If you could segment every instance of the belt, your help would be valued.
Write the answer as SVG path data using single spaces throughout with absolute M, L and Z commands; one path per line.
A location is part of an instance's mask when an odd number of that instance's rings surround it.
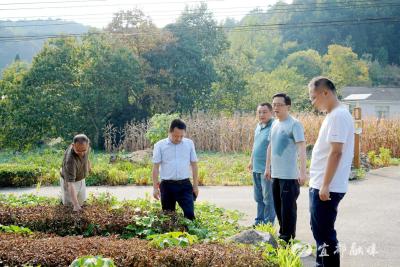
M 176 184 L 183 184 L 191 181 L 190 180 L 189 178 L 185 178 L 187 179 L 177 180 L 162 180 L 161 183 Z

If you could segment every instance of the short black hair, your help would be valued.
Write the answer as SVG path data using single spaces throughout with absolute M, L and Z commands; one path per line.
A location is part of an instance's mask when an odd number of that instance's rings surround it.
M 89 138 L 84 134 L 77 134 L 79 135 L 75 135 L 73 139 L 73 143 L 75 144 L 77 143 L 82 144 L 86 144 L 84 143 L 88 144 L 89 142 Z
M 309 82 L 308 87 L 311 89 L 315 89 L 326 88 L 333 92 L 334 93 L 336 93 L 336 88 L 334 84 L 331 80 L 327 78 L 322 76 L 319 76 L 314 78 Z
M 186 130 L 186 124 L 180 119 L 175 119 L 171 122 L 169 130 L 171 132 L 175 129 L 173 128 L 177 128 L 183 130 L 187 131 Z
M 272 105 L 270 103 L 264 102 L 262 103 L 261 103 L 257 106 L 261 107 L 262 106 L 267 106 L 270 111 L 272 111 Z
M 277 97 L 281 97 L 284 98 L 285 104 L 291 106 L 291 99 L 287 94 L 283 93 L 279 93 L 275 94 L 272 98 L 273 99 Z

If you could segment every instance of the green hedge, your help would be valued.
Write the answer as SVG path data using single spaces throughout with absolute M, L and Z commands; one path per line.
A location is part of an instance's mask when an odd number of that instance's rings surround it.
M 59 169 L 51 168 L 41 168 L 34 164 L 29 165 L 4 163 L 6 164 L 0 164 L 0 187 L 20 187 L 33 186 L 39 182 L 43 185 L 59 185 L 59 177 L 60 179 Z M 132 170 L 122 170 L 117 167 L 119 166 L 106 166 L 104 164 L 99 166 L 95 166 L 92 171 L 86 179 L 86 183 L 88 186 L 109 185 L 125 185 L 129 184 L 146 185 L 151 184 L 151 169 L 148 167 L 142 167 L 132 168 Z
M 0 164 L 0 187 L 12 187 L 16 186 L 19 187 L 30 186 L 36 184 L 41 176 L 41 170 L 35 166 L 26 165 L 4 164 Z

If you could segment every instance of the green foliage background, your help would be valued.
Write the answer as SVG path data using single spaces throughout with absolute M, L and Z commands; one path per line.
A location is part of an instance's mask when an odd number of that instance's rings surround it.
M 139 9 L 123 10 L 115 14 L 108 26 L 103 30 L 89 29 L 72 24 L 70 28 L 80 33 L 87 32 L 81 37 L 65 37 L 48 40 L 34 56 L 32 62 L 20 61 L 31 57 L 14 53 L 10 59 L 11 46 L 0 40 L 0 52 L 9 51 L 5 59 L 9 65 L 3 70 L 0 82 L 0 148 L 7 147 L 19 150 L 34 148 L 50 138 L 61 137 L 69 141 L 75 133 L 85 132 L 95 147 L 102 148 L 104 143 L 103 131 L 107 123 L 122 128 L 127 122 L 148 120 L 155 114 L 177 112 L 184 115 L 202 111 L 213 113 L 228 113 L 253 111 L 259 102 L 270 101 L 272 95 L 278 92 L 287 92 L 293 99 L 293 110 L 298 111 L 310 110 L 306 86 L 311 77 L 322 75 L 332 78 L 339 90 L 345 86 L 400 86 L 400 51 L 397 46 L 400 26 L 396 21 L 379 22 L 379 20 L 400 16 L 400 10 L 394 2 L 378 1 L 321 1 L 297 0 L 290 4 L 279 2 L 268 9 L 255 9 L 238 21 L 229 19 L 219 24 L 205 3 L 185 9 L 175 23 L 159 28 Z M 0 21 L 2 35 L 28 34 L 17 29 L 30 29 L 27 23 Z M 62 29 L 50 28 L 46 30 L 58 34 Z M 316 22 L 322 22 L 324 26 L 315 26 Z M 353 23 L 355 17 L 361 23 Z M 28 47 L 32 43 L 21 43 Z M 6 64 L 0 61 L 0 68 Z

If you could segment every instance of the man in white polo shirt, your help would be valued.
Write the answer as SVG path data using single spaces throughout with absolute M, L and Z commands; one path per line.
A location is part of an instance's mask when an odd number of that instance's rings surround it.
M 176 119 L 171 122 L 168 137 L 156 143 L 153 152 L 153 169 L 152 173 L 153 185 L 153 197 L 159 200 L 161 195 L 162 210 L 175 211 L 177 201 L 187 219 L 194 220 L 194 201 L 199 192 L 198 187 L 198 174 L 197 157 L 193 141 L 184 137 L 186 130 L 186 125 L 181 119 Z M 193 186 L 190 180 L 191 175 L 193 178 Z M 159 183 L 159 175 L 161 179 Z
M 336 232 L 334 225 L 336 220 L 339 203 L 347 191 L 352 161 L 354 153 L 354 125 L 352 117 L 347 109 L 341 105 L 337 97 L 336 89 L 332 81 L 324 77 L 315 77 L 309 84 L 309 94 L 312 105 L 320 111 L 327 113 L 319 132 L 318 138 L 313 149 L 310 170 L 310 215 L 312 232 L 317 244 L 317 251 L 316 266 L 322 267 L 340 266 L 340 254 Z

